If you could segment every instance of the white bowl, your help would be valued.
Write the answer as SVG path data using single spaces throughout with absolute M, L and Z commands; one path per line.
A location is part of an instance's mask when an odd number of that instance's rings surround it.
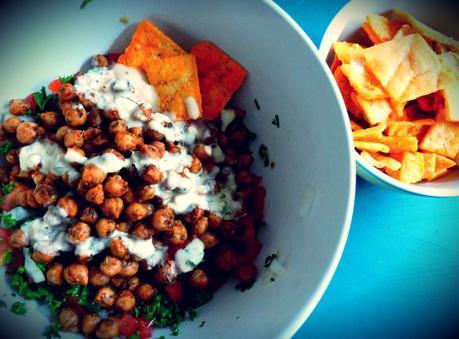
M 321 56 L 330 64 L 333 59 L 333 54 L 331 50 L 334 41 L 351 41 L 353 36 L 365 20 L 366 15 L 373 13 L 382 14 L 397 7 L 408 12 L 426 24 L 446 34 L 459 38 L 459 31 L 457 23 L 458 3 L 446 1 L 414 0 L 388 0 L 384 1 L 370 0 L 354 0 L 345 5 L 336 15 L 329 25 L 322 39 L 319 50 Z M 379 186 L 393 189 L 397 189 L 421 195 L 441 197 L 459 196 L 459 169 L 436 181 L 413 184 L 407 184 L 393 178 L 374 167 L 354 151 L 357 164 L 357 174 L 366 180 Z
M 235 281 L 228 282 L 210 303 L 200 309 L 198 320 L 180 325 L 183 337 L 246 338 L 290 337 L 311 313 L 327 287 L 340 259 L 346 240 L 352 215 L 355 185 L 355 173 L 349 124 L 341 97 L 330 73 L 309 39 L 296 23 L 271 1 L 161 1 L 143 0 L 132 3 L 125 1 L 93 1 L 83 10 L 79 9 L 79 2 L 55 0 L 14 7 L 0 13 L 0 24 L 8 36 L 1 35 L 0 102 L 5 104 L 9 98 L 24 96 L 56 77 L 73 73 L 93 54 L 108 51 L 121 51 L 127 44 L 139 20 L 146 17 L 152 20 L 181 45 L 188 49 L 197 40 L 211 40 L 246 67 L 251 74 L 233 102 L 248 110 L 247 124 L 258 136 L 253 148 L 256 159 L 259 144 L 264 143 L 276 165 L 274 169 L 264 168 L 259 158 L 255 167 L 257 173 L 263 175 L 267 193 L 266 218 L 268 225 L 259 235 L 264 245 L 256 264 L 261 270 L 266 256 L 279 251 L 279 260 L 287 272 L 273 283 L 264 283 L 260 278 L 253 288 L 243 293 L 234 289 Z M 46 312 L 29 302 L 29 311 L 25 317 L 16 316 L 4 309 L 0 311 L 3 326 L 2 333 L 15 333 L 10 337 L 37 337 L 48 321 Z M 123 14 L 128 16 L 130 23 L 127 27 L 118 21 Z M 276 128 L 271 122 L 276 113 L 280 119 L 280 128 Z M 2 295 L 11 290 L 2 282 L 0 289 Z M 170 330 L 155 331 L 155 336 L 168 335 Z M 258 112 L 254 103 L 255 97 L 262 108 Z M 1 297 L 10 304 L 15 298 Z M 205 326 L 198 328 L 202 320 L 206 320 Z

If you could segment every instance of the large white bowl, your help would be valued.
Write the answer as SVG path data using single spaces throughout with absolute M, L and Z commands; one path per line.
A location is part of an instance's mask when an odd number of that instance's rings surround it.
M 373 0 L 353 0 L 341 9 L 331 21 L 322 39 L 319 50 L 322 58 L 327 60 L 330 65 L 334 53 L 330 50 L 334 41 L 351 41 L 369 13 L 382 14 L 396 7 L 406 11 L 428 25 L 444 33 L 459 38 L 459 27 L 457 23 L 457 13 L 459 13 L 459 4 L 454 2 L 442 0 L 433 1 L 429 0 L 387 0 L 383 1 Z M 407 184 L 393 178 L 374 167 L 354 151 L 357 164 L 357 174 L 366 180 L 379 186 L 391 189 L 397 189 L 421 195 L 441 197 L 459 196 L 459 170 L 433 182 L 426 182 L 414 184 Z
M 350 130 L 343 103 L 329 71 L 306 35 L 292 19 L 271 1 L 176 1 L 93 1 L 83 10 L 78 9 L 80 1 L 56 1 L 32 2 L 22 7 L 20 2 L 0 12 L 1 51 L 0 72 L 0 103 L 14 97 L 22 97 L 58 76 L 70 74 L 79 69 L 90 56 L 99 52 L 120 51 L 126 46 L 139 20 L 146 17 L 151 19 L 186 49 L 199 40 L 213 41 L 246 67 L 250 74 L 244 86 L 235 99 L 238 105 L 248 110 L 247 124 L 259 136 L 253 148 L 256 159 L 258 146 L 264 142 L 276 164 L 274 169 L 264 168 L 258 159 L 255 171 L 263 175 L 267 193 L 266 217 L 268 225 L 260 234 L 264 247 L 257 261 L 260 269 L 265 256 L 279 251 L 279 260 L 286 270 L 285 274 L 273 283 L 265 284 L 260 278 L 253 288 L 243 293 L 234 289 L 235 282 L 229 282 L 200 312 L 197 320 L 181 325 L 182 336 L 200 338 L 262 338 L 291 336 L 311 313 L 327 287 L 340 259 L 346 240 L 352 215 L 355 185 L 355 175 Z M 14 333 L 10 337 L 36 338 L 48 321 L 46 312 L 29 303 L 29 311 L 25 317 L 16 316 L 5 310 L 1 311 L 3 333 Z M 126 14 L 131 22 L 128 26 L 121 24 L 118 19 Z M 280 128 L 276 128 L 271 122 L 276 113 L 280 119 Z M 2 282 L 0 295 L 11 290 Z M 262 109 L 257 111 L 254 103 L 256 97 Z M 10 304 L 14 299 L 8 296 L 2 298 Z M 170 333 L 157 330 L 155 336 Z M 205 319 L 205 327 L 198 326 Z

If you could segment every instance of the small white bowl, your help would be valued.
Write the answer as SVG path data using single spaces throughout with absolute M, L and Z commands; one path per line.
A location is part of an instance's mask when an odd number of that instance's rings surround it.
M 322 39 L 319 50 L 322 58 L 330 64 L 333 59 L 332 44 L 336 41 L 352 41 L 352 37 L 359 29 L 368 14 L 383 14 L 396 7 L 406 11 L 428 25 L 444 33 L 459 38 L 457 19 L 458 8 L 455 2 L 422 0 L 406 0 L 402 1 L 392 0 L 381 1 L 353 0 L 343 7 L 331 21 Z M 459 196 L 459 171 L 457 168 L 451 173 L 444 177 L 431 182 L 412 184 L 404 183 L 391 177 L 370 164 L 360 156 L 358 152 L 354 151 L 357 164 L 357 175 L 376 185 L 391 189 L 397 189 L 425 196 L 446 197 Z
M 236 281 L 229 281 L 214 297 L 212 301 L 200 309 L 198 319 L 180 326 L 181 338 L 258 338 L 291 337 L 313 310 L 327 287 L 340 259 L 347 238 L 353 209 L 355 185 L 355 165 L 349 123 L 339 91 L 328 68 L 307 36 L 289 16 L 271 1 L 146 0 L 130 1 L 92 1 L 82 10 L 78 9 L 81 1 L 50 0 L 45 2 L 11 3 L 0 14 L 0 25 L 6 33 L 0 36 L 0 104 L 11 98 L 24 96 L 55 78 L 76 72 L 91 55 L 107 51 L 122 51 L 130 39 L 137 23 L 145 17 L 150 19 L 187 50 L 198 40 L 211 40 L 247 68 L 249 73 L 246 83 L 234 99 L 234 103 L 247 110 L 247 124 L 258 136 L 253 148 L 256 164 L 255 171 L 262 175 L 267 192 L 266 219 L 268 226 L 259 233 L 264 247 L 256 262 L 261 274 L 254 287 L 242 293 L 234 288 Z M 16 316 L 1 308 L 2 333 L 18 338 L 40 336 L 49 316 L 29 302 L 29 311 L 25 317 Z M 263 281 L 263 262 L 266 256 L 276 252 L 286 273 L 270 284 Z M 256 151 L 262 142 L 268 147 L 270 157 L 276 164 L 273 169 L 263 167 Z M 4 281 L 0 285 L 0 294 L 11 293 Z M 120 16 L 127 16 L 130 23 L 127 27 L 119 22 Z M 155 336 L 169 335 L 169 330 L 155 330 Z M 275 114 L 279 115 L 280 129 L 272 124 Z M 254 103 L 255 97 L 262 108 L 258 111 Z M 4 298 L 10 306 L 12 298 Z M 27 326 L 20 327 L 21 322 L 27 321 Z M 206 321 L 203 327 L 198 327 L 202 321 Z

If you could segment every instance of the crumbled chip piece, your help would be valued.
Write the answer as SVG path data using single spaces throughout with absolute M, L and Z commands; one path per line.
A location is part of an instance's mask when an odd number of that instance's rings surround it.
M 388 153 L 391 151 L 390 150 L 389 146 L 379 143 L 375 142 L 359 141 L 355 141 L 354 144 L 355 148 L 356 148 L 362 151 L 373 152 L 377 152 Z
M 456 123 L 444 121 L 439 121 L 432 125 L 422 140 L 419 146 L 421 150 L 428 152 L 436 153 L 447 157 L 451 159 L 455 158 L 459 151 L 459 123 Z
M 384 16 L 371 14 L 366 17 L 367 21 L 362 25 L 362 27 L 368 35 L 371 41 L 376 44 L 388 41 L 392 39 L 400 28 L 401 23 L 394 20 L 390 20 Z
M 365 129 L 361 129 L 353 132 L 353 136 L 354 140 L 365 141 L 376 141 L 379 139 L 383 138 L 383 133 L 386 128 L 386 125 L 379 125 Z
M 363 150 L 360 154 L 363 158 L 369 162 L 369 163 L 377 168 L 385 169 L 386 168 L 393 171 L 398 171 L 401 167 L 401 163 L 393 158 L 389 156 L 379 155 L 381 154 L 375 153 L 371 153 L 364 151 Z
M 424 176 L 424 157 L 422 153 L 416 152 L 410 153 L 412 152 L 404 152 L 402 160 L 402 166 L 400 170 L 400 175 L 399 180 L 408 183 L 416 183 L 422 180 Z
M 392 121 L 388 122 L 387 135 L 390 136 L 418 136 L 423 130 L 429 126 L 432 126 L 436 121 L 432 119 L 418 119 L 420 120 L 408 121 Z

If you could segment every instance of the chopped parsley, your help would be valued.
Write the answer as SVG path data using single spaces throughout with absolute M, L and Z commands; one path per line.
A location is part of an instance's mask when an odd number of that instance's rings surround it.
M 11 230 L 15 229 L 15 228 L 17 224 L 17 220 L 10 214 L 4 214 L 2 215 L 3 227 L 4 229 Z
M 47 95 L 45 87 L 42 87 L 40 91 L 33 93 L 33 96 L 38 107 L 40 112 L 44 112 L 45 111 L 45 107 L 46 105 L 49 101 L 57 98 L 57 94 L 53 94 Z
M 129 339 L 140 339 L 140 335 L 138 331 L 135 332 L 135 333 L 129 336 Z
M 157 339 L 166 339 L 166 338 L 163 334 L 162 336 Z
M 60 338 L 59 329 L 60 331 L 62 327 L 61 327 L 60 323 L 56 322 L 52 322 L 54 323 L 49 324 L 45 331 L 44 331 L 42 335 L 46 337 L 47 339 L 56 338 Z
M 3 142 L 0 147 L 0 153 L 1 155 L 5 155 L 14 147 L 14 143 L 12 141 L 8 140 L 7 140 Z
M 239 283 L 235 285 L 235 288 L 240 291 L 243 292 L 253 287 L 255 280 L 251 280 L 253 281 L 243 282 L 239 282 Z
M 36 266 L 40 269 L 40 272 L 41 270 L 43 274 L 44 273 L 46 272 L 46 265 L 44 263 L 36 262 L 35 261 Z
M 7 304 L 2 300 L 0 298 L 0 308 L 7 308 Z
M 129 23 L 129 19 L 128 17 L 124 15 L 125 16 L 121 16 L 119 20 L 122 24 L 127 25 Z
M 203 320 L 199 326 L 201 328 L 205 325 L 206 321 L 204 319 L 204 322 Z
M 260 110 L 261 109 L 259 103 L 257 99 L 255 97 L 254 102 L 257 109 L 258 110 Z
M 3 265 L 6 265 L 12 262 L 13 260 L 13 255 L 11 250 L 7 250 L 4 255 L 3 260 Z
M 38 288 L 39 289 L 34 290 L 28 285 L 27 278 L 25 268 L 21 265 L 16 271 L 12 277 L 10 283 L 12 288 L 21 296 L 28 300 L 32 299 L 43 300 L 47 298 L 51 295 L 51 292 L 46 289 L 42 287 Z
M 278 255 L 273 253 L 273 254 L 270 255 L 266 257 L 264 263 L 264 267 L 268 268 L 271 264 L 273 261 L 274 260 L 278 257 Z
M 73 75 L 71 75 L 67 76 L 59 77 L 59 80 L 62 81 L 60 82 L 64 84 L 65 83 L 71 82 L 73 79 Z
M 25 303 L 23 302 L 16 302 L 12 304 L 10 310 L 14 313 L 20 315 L 24 315 L 27 311 L 27 307 Z
M 275 114 L 275 118 L 272 120 L 272 124 L 276 126 L 278 128 L 280 127 L 280 123 L 278 114 Z
M 261 144 L 259 148 L 258 153 L 261 159 L 262 161 L 263 159 L 264 166 L 267 167 L 270 165 L 270 159 L 268 149 L 266 145 L 262 144 Z
M 15 187 L 15 182 L 10 182 L 12 183 L 2 183 L 1 186 L 1 190 L 4 195 L 6 195 L 13 191 Z
M 92 0 L 83 0 L 80 6 L 80 9 L 84 9 L 88 4 L 92 2 Z
M 89 286 L 82 286 L 76 285 L 65 291 L 65 294 L 75 297 L 78 299 L 78 304 L 82 306 L 87 310 L 91 312 L 100 312 L 101 310 L 100 306 L 96 303 L 94 301 L 91 295 Z

